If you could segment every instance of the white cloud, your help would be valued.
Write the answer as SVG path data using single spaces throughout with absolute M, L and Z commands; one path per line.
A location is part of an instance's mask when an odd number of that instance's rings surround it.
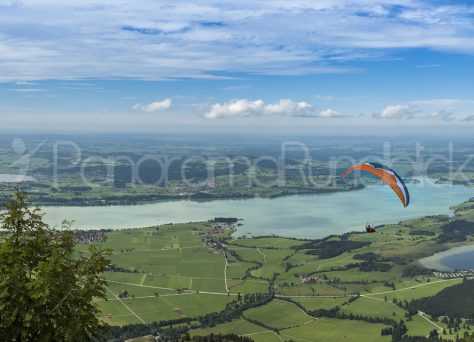
M 269 104 L 264 107 L 264 111 L 269 114 L 275 114 L 279 115 L 283 114 L 291 116 L 313 116 L 312 105 L 304 101 L 300 102 L 296 102 L 292 100 L 288 99 L 280 99 L 277 103 L 273 104 Z
M 215 119 L 227 117 L 238 117 L 256 115 L 262 114 L 264 105 L 263 101 L 261 100 L 250 101 L 246 99 L 241 99 L 236 101 L 220 104 L 222 103 L 216 103 L 212 105 L 210 111 L 204 114 L 204 117 L 208 119 Z
M 415 113 L 414 112 L 412 108 L 408 105 L 403 104 L 400 104 L 396 105 L 389 105 L 384 108 L 380 114 L 376 115 L 375 116 L 375 117 L 383 119 L 396 119 L 409 118 L 413 118 Z
M 252 116 L 275 115 L 297 117 L 310 117 L 315 115 L 312 105 L 304 101 L 298 102 L 288 99 L 281 99 L 275 103 L 265 104 L 263 100 L 259 99 L 257 100 L 239 99 L 223 103 L 218 103 L 212 104 L 210 110 L 205 113 L 204 117 L 208 119 L 230 118 L 237 117 L 247 117 Z
M 470 115 L 462 119 L 462 121 L 467 122 L 474 122 L 474 115 Z
M 319 116 L 325 118 L 340 118 L 345 117 L 347 116 L 339 112 L 332 109 L 327 109 L 320 112 Z
M 158 2 L 139 0 L 127 3 L 110 0 L 102 0 L 99 5 L 95 0 L 48 1 L 32 0 L 2 0 L 0 7 L 8 5 L 0 14 L 0 81 L 26 81 L 46 79 L 121 78 L 156 79 L 171 77 L 219 77 L 219 72 L 243 72 L 273 74 L 289 74 L 350 72 L 354 70 L 334 62 L 388 57 L 393 49 L 417 48 L 474 54 L 474 27 L 472 23 L 474 5 L 455 3 L 448 6 L 441 3 L 403 0 L 363 0 L 356 3 L 352 0 L 315 1 L 307 0 L 243 1 L 231 4 L 225 1 L 204 0 L 197 4 L 190 0 L 175 2 L 162 0 Z
M 135 103 L 132 107 L 133 110 L 141 111 L 150 113 L 152 112 L 166 110 L 172 107 L 172 100 L 170 99 L 165 99 L 165 100 L 153 102 L 148 104 Z

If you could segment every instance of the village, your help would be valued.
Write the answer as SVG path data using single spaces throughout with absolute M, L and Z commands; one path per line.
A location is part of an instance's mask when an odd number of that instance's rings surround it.
M 235 230 L 234 225 L 237 219 L 231 218 L 215 218 L 214 220 L 209 222 L 209 226 L 213 228 L 212 231 L 208 231 L 200 234 L 201 241 L 205 244 L 215 253 L 219 253 L 225 245 L 224 245 L 219 242 L 215 240 L 216 236 L 224 234 L 226 230 L 230 229 L 231 231 Z
M 451 279 L 469 277 L 474 277 L 474 269 L 469 269 L 471 270 L 458 270 L 451 272 L 433 272 L 433 273 L 436 278 L 443 279 Z
M 101 229 L 99 230 L 79 230 L 75 231 L 75 243 L 81 244 L 100 243 L 104 242 L 106 238 L 106 233 L 113 231 L 110 229 Z

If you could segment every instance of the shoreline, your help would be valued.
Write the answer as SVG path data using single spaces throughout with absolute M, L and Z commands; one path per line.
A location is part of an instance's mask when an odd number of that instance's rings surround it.
M 173 195 L 148 195 L 151 196 L 164 197 L 159 199 L 141 200 L 136 200 L 128 202 L 112 201 L 105 203 L 99 198 L 89 200 L 90 203 L 66 202 L 63 204 L 31 200 L 31 205 L 39 207 L 95 207 L 133 206 L 152 204 L 182 201 L 186 201 L 199 203 L 203 203 L 217 201 L 241 201 L 253 199 L 275 199 L 285 197 L 323 195 L 329 195 L 344 192 L 349 192 L 362 190 L 367 186 L 363 185 L 358 187 L 326 189 L 327 190 L 322 191 L 316 188 L 307 188 L 308 190 L 302 191 L 298 191 L 291 193 L 279 193 L 271 195 L 246 195 L 222 196 L 204 193 L 203 197 L 198 196 L 201 193 L 195 193 L 187 196 Z
M 456 255 L 470 252 L 474 252 L 474 243 L 469 245 L 454 247 L 444 251 L 436 253 L 428 257 L 418 259 L 418 262 L 423 266 L 429 269 L 433 269 L 437 271 L 446 272 L 451 272 L 455 270 L 455 269 L 443 264 L 442 261 L 445 258 Z

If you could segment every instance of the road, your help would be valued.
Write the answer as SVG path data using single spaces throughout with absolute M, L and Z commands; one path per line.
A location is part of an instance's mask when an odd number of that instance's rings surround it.
M 145 324 L 146 322 L 134 311 L 127 305 L 122 301 L 122 299 L 115 295 L 115 294 L 110 288 L 106 286 L 106 288 L 121 304 L 129 311 L 135 316 L 143 323 Z

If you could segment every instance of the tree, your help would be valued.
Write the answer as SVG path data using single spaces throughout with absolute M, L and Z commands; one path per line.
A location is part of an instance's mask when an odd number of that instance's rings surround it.
M 68 342 L 89 341 L 96 337 L 101 324 L 97 316 L 98 309 L 93 300 L 95 298 L 105 298 L 106 282 L 101 274 L 109 263 L 108 256 L 111 251 L 95 246 L 90 246 L 88 257 L 75 252 L 74 232 L 67 229 L 71 225 L 65 221 L 62 230 L 53 229 L 43 222 L 41 209 L 29 209 L 26 195 L 18 192 L 14 199 L 6 204 L 7 211 L 0 215 L 0 225 L 5 230 L 3 243 L 0 242 L 0 341 L 63 341 Z

